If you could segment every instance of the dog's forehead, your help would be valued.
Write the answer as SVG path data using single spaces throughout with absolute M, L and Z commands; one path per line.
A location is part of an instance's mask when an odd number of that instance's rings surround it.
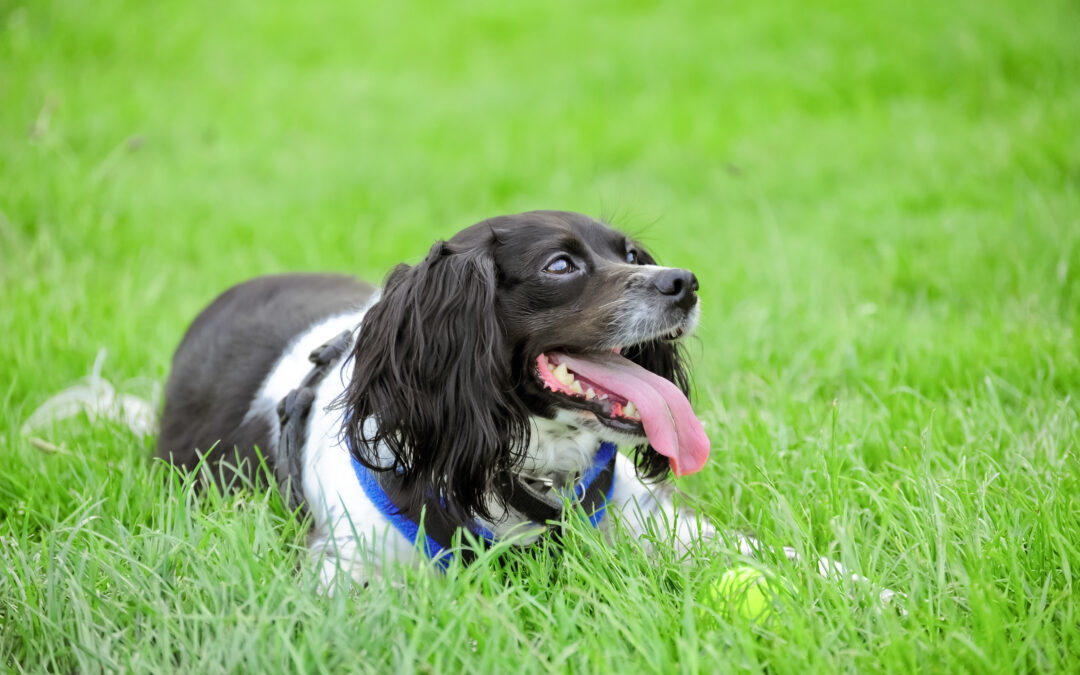
M 558 211 L 534 211 L 524 213 L 497 217 L 480 222 L 458 233 L 450 242 L 460 246 L 494 245 L 497 253 L 524 255 L 549 251 L 553 247 L 586 247 L 597 253 L 605 253 L 622 250 L 628 238 L 624 234 L 596 220 L 582 214 Z

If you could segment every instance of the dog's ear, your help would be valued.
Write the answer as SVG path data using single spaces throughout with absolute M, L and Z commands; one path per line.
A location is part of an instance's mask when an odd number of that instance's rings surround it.
M 512 393 L 511 369 L 497 310 L 497 272 L 489 250 L 482 247 L 456 251 L 448 243 L 438 242 L 422 262 L 413 267 L 402 264 L 389 274 L 381 299 L 372 306 L 363 319 L 352 356 L 354 363 L 352 380 L 338 403 L 347 412 L 343 433 L 358 460 L 373 470 L 385 468 L 393 456 L 391 470 L 398 472 L 405 490 L 417 498 L 436 496 L 460 517 L 489 516 L 483 500 L 494 478 L 511 470 L 527 447 L 529 430 L 528 412 Z

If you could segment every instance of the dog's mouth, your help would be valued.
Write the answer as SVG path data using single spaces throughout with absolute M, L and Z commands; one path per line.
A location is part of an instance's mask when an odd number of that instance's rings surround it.
M 708 458 L 710 443 L 687 398 L 675 384 L 621 356 L 617 351 L 607 354 L 571 355 L 560 352 L 541 353 L 537 359 L 537 376 L 546 390 L 558 399 L 561 406 L 592 414 L 600 424 L 621 433 L 647 438 L 654 449 L 668 458 L 675 475 L 684 475 L 698 472 Z

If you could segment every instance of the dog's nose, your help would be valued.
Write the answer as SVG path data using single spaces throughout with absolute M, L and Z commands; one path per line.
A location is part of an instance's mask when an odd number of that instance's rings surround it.
M 667 297 L 674 304 L 685 310 L 691 309 L 697 302 L 697 292 L 699 285 L 696 276 L 688 270 L 682 269 L 667 269 L 657 274 L 653 280 L 653 284 L 660 293 Z

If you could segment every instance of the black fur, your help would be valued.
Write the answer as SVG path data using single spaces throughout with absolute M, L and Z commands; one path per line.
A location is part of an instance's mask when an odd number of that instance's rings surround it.
M 555 415 L 557 405 L 533 376 L 537 355 L 555 348 L 581 352 L 603 349 L 612 329 L 611 302 L 627 294 L 626 266 L 607 271 L 604 262 L 622 262 L 629 247 L 638 251 L 640 264 L 656 264 L 648 253 L 621 234 L 581 215 L 558 212 L 534 212 L 484 221 L 435 246 L 417 267 L 399 266 L 388 276 L 384 297 L 366 314 L 353 355 L 353 379 L 337 404 L 350 415 L 343 431 L 359 461 L 374 469 L 381 468 L 372 448 L 381 442 L 391 449 L 404 486 L 420 493 L 434 491 L 458 514 L 488 515 L 484 498 L 502 498 L 494 488 L 515 470 L 529 439 L 529 414 Z M 655 340 L 628 348 L 623 355 L 670 380 L 688 394 L 689 380 L 674 342 Z M 546 258 L 564 249 L 571 251 L 590 274 L 564 283 L 553 283 L 539 274 Z M 635 450 L 640 474 L 653 479 L 668 475 L 669 460 L 645 444 Z M 373 429 L 364 429 L 363 421 L 370 416 L 380 421 Z
M 250 473 L 257 464 L 256 448 L 268 455 L 272 420 L 260 418 L 242 423 L 259 385 L 294 337 L 313 323 L 363 304 L 374 288 L 344 275 L 282 275 L 258 278 L 235 286 L 220 296 L 193 321 L 174 355 L 171 373 L 165 389 L 165 403 L 158 440 L 158 455 L 191 471 L 205 454 L 209 466 L 246 466 L 243 470 Z
M 358 460 L 373 469 L 382 469 L 372 449 L 383 443 L 394 455 L 394 466 L 406 488 L 443 496 L 452 510 L 488 515 L 482 501 L 493 477 L 510 471 L 529 438 L 528 411 L 513 393 L 513 376 L 498 314 L 496 272 L 490 253 L 481 246 L 464 248 L 441 242 L 434 245 L 425 260 L 414 267 L 399 265 L 387 279 L 383 296 L 365 315 L 353 354 L 352 383 L 338 404 L 348 412 L 344 431 Z M 364 420 L 373 416 L 379 423 L 370 434 L 364 428 Z
M 537 356 L 546 352 L 604 353 L 623 346 L 623 355 L 688 391 L 688 378 L 676 345 L 658 337 L 683 324 L 696 302 L 697 281 L 687 270 L 641 270 L 625 263 L 655 264 L 638 243 L 590 218 L 574 213 L 540 211 L 485 220 L 434 246 L 417 266 L 399 265 L 386 279 L 383 295 L 366 313 L 351 356 L 352 379 L 337 403 L 344 413 L 343 433 L 359 460 L 370 467 L 401 471 L 401 486 L 418 501 L 436 494 L 457 518 L 488 515 L 489 499 L 501 499 L 496 487 L 519 466 L 529 442 L 530 415 L 551 416 L 566 408 L 595 412 L 597 404 L 560 398 L 545 390 L 535 373 Z M 254 459 L 256 445 L 273 464 L 269 419 L 242 422 L 262 381 L 293 339 L 316 322 L 364 304 L 373 288 L 343 276 L 294 275 L 258 279 L 235 287 L 216 300 L 193 323 L 174 357 L 159 441 L 159 455 L 190 469 L 204 452 L 212 464 L 237 454 L 241 463 Z M 645 444 L 635 453 L 639 472 L 652 479 L 667 476 L 669 461 Z M 393 466 L 386 468 L 372 450 L 377 444 L 390 450 Z M 626 317 L 634 312 L 647 318 L 650 328 L 634 327 Z M 570 267 L 573 273 L 551 273 L 553 261 Z

